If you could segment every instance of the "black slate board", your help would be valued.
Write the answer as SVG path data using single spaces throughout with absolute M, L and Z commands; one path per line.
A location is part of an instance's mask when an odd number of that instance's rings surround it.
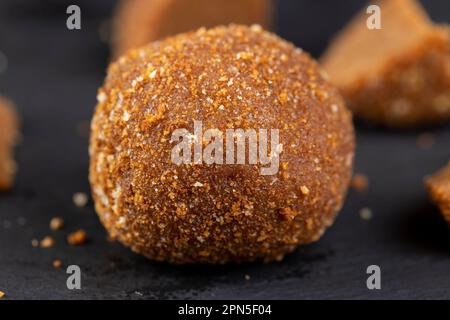
M 23 123 L 23 142 L 16 152 L 20 169 L 17 184 L 11 192 L 0 195 L 0 289 L 11 299 L 104 299 L 108 298 L 147 299 L 175 298 L 200 299 L 314 299 L 318 298 L 373 299 L 435 298 L 450 299 L 450 231 L 427 198 L 422 181 L 423 177 L 445 164 L 450 157 L 450 130 L 449 126 L 428 130 L 437 138 L 432 150 L 424 151 L 417 147 L 416 140 L 421 131 L 390 131 L 357 124 L 358 144 L 355 170 L 369 175 L 371 184 L 369 192 L 365 196 L 351 191 L 345 206 L 334 225 L 319 242 L 299 249 L 281 263 L 215 267 L 197 266 L 182 267 L 150 262 L 118 244 L 109 243 L 91 204 L 81 209 L 74 206 L 71 200 L 73 193 L 79 191 L 90 192 L 87 178 L 88 162 L 87 147 L 88 141 L 77 133 L 77 125 L 90 119 L 95 104 L 96 90 L 101 85 L 108 56 L 108 46 L 100 41 L 99 28 L 111 14 L 114 2 L 101 1 L 21 0 L 1 0 L 0 5 L 0 50 L 8 57 L 9 66 L 6 72 L 0 74 L 0 91 L 17 102 Z M 322 52 L 329 39 L 362 4 L 358 0 L 347 1 L 279 0 L 278 33 L 316 56 Z M 67 230 L 54 233 L 58 245 L 48 250 L 32 248 L 30 240 L 50 234 L 48 223 L 53 216 L 62 216 L 66 220 Z M 82 268 L 82 291 L 69 291 L 66 287 L 65 269 L 56 270 L 52 266 L 53 259 L 61 259 L 65 265 L 76 264 Z M 82 7 L 82 31 L 68 31 L 65 27 L 66 7 L 74 2 Z M 435 20 L 450 21 L 450 2 L 443 0 L 430 0 L 425 3 Z M 382 290 L 370 292 L 366 287 L 366 267 L 372 264 L 380 265 L 382 273 Z M 65 233 L 83 227 L 92 239 L 85 247 L 73 247 L 66 244 Z M 365 207 L 371 208 L 374 218 L 367 222 L 359 217 L 359 210 Z

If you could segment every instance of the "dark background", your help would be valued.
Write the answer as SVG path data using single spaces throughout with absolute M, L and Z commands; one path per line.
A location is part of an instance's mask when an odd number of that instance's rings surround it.
M 436 210 L 429 202 L 423 186 L 423 177 L 444 165 L 450 157 L 450 127 L 411 131 L 394 131 L 357 124 L 358 149 L 356 159 L 356 171 L 369 175 L 371 186 L 366 194 L 350 193 L 345 206 L 334 225 L 318 243 L 300 248 L 281 263 L 234 265 L 218 267 L 194 266 L 174 266 L 148 261 L 118 244 L 108 242 L 91 203 L 85 208 L 76 208 L 72 202 L 72 195 L 79 191 L 89 193 L 87 139 L 78 130 L 90 120 L 96 101 L 96 90 L 101 85 L 108 59 L 108 46 L 101 38 L 99 29 L 104 29 L 112 12 L 114 1 L 0 0 L 0 50 L 8 59 L 8 69 L 0 75 L 0 93 L 12 98 L 18 106 L 23 125 L 23 140 L 17 151 L 19 171 L 16 187 L 10 192 L 0 195 L 0 290 L 6 292 L 8 299 L 99 299 L 111 298 L 266 299 L 314 299 L 318 298 L 369 299 L 392 299 L 415 298 L 450 299 L 450 231 Z M 326 46 L 331 36 L 363 5 L 363 1 L 303 0 L 281 0 L 277 11 L 278 33 L 317 57 Z M 450 2 L 443 0 L 429 0 L 424 3 L 434 19 L 441 22 L 450 21 Z M 83 270 L 82 291 L 69 291 L 66 286 L 65 266 L 76 263 Z M 79 4 L 82 10 L 82 31 L 66 30 L 66 9 L 69 4 Z M 366 287 L 366 267 L 372 264 L 380 265 L 382 272 L 382 291 L 369 291 Z M 70 246 L 65 242 L 66 233 L 83 227 L 88 233 L 91 242 L 81 247 Z M 48 249 L 33 248 L 30 243 L 32 238 L 40 238 L 52 234 L 57 241 L 55 247 Z M 431 132 L 437 141 L 429 151 L 417 147 L 417 136 L 424 131 Z M 67 223 L 64 231 L 50 232 L 48 223 L 53 216 L 62 216 Z M 364 206 L 374 211 L 370 222 L 360 219 L 359 212 Z M 52 267 L 53 259 L 61 259 L 64 267 L 58 270 Z

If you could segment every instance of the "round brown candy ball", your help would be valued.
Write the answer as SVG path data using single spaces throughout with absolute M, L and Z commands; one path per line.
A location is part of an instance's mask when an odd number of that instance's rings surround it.
M 105 82 L 98 95 L 99 102 L 92 122 L 90 179 L 97 212 L 110 235 L 139 253 L 152 259 L 174 263 L 218 263 L 281 259 L 299 245 L 316 241 L 333 222 L 342 205 L 349 184 L 354 152 L 354 134 L 351 115 L 338 92 L 323 76 L 316 62 L 300 49 L 257 26 L 249 27 L 233 25 L 183 34 L 131 51 L 109 67 Z M 260 163 L 228 164 L 174 164 L 171 153 L 178 142 L 172 140 L 172 134 L 182 127 L 193 133 L 194 121 L 202 121 L 203 130 L 212 129 L 225 133 L 227 129 L 279 129 L 279 167 L 274 175 L 262 175 L 261 169 L 269 166 Z

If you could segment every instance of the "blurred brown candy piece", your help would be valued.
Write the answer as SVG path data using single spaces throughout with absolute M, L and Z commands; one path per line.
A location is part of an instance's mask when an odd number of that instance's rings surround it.
M 436 173 L 430 177 L 426 179 L 426 185 L 429 193 L 433 202 L 437 204 L 446 220 L 450 224 L 450 161 L 447 166 Z
M 7 99 L 0 97 L 0 191 L 4 191 L 10 189 L 13 184 L 16 171 L 16 164 L 13 157 L 13 148 L 17 140 L 19 123 L 13 104 Z
M 130 49 L 144 45 L 150 42 L 183 32 L 191 31 L 201 27 L 209 28 L 218 25 L 226 25 L 231 23 L 242 24 L 259 24 L 269 30 L 272 25 L 272 0 L 121 0 L 116 11 L 116 16 L 113 23 L 113 58 L 115 59 Z
M 334 40 L 322 58 L 321 62 L 331 79 L 339 88 L 356 116 L 366 120 L 392 127 L 414 127 L 450 121 L 450 32 L 448 27 L 434 24 L 429 18 L 426 12 L 416 0 L 382 0 L 377 2 L 381 10 L 381 29 L 369 29 L 366 21 L 371 17 L 365 10 L 352 20 L 349 24 Z

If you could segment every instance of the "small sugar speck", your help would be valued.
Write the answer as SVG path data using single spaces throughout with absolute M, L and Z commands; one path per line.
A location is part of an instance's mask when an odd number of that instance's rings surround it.
M 360 218 L 364 220 L 368 220 L 372 219 L 373 215 L 372 210 L 368 208 L 363 208 L 362 210 L 361 208 L 359 215 L 360 213 Z
M 34 247 L 38 247 L 39 245 L 39 240 L 35 239 L 32 239 L 31 241 L 31 245 Z
M 74 204 L 78 207 L 82 207 L 86 206 L 86 205 L 88 201 L 88 197 L 85 193 L 79 192 L 78 192 L 73 195 L 73 200 Z

